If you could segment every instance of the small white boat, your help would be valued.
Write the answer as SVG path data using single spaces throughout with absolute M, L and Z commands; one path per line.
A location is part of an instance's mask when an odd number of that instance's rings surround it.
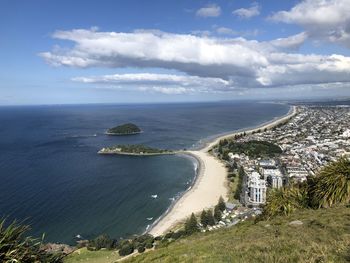
M 79 239 L 82 239 L 82 236 L 79 234 L 78 233 L 75 237 Z
M 156 193 L 155 195 L 151 195 L 152 198 L 156 199 L 158 196 Z
M 153 217 L 150 217 L 146 219 L 149 221 L 153 220 Z

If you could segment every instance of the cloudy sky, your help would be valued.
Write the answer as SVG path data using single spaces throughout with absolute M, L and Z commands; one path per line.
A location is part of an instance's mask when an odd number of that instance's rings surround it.
M 341 98 L 350 97 L 350 0 L 257 1 L 237 0 L 218 1 L 158 0 L 99 1 L 33 0 L 29 1 L 1 0 L 0 8 L 0 105 L 25 104 L 166 102 L 253 99 L 296 99 Z

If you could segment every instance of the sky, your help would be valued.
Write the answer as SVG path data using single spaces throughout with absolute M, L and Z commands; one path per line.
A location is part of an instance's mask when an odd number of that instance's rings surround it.
M 33 0 L 0 0 L 0 105 L 107 103 L 143 103 L 236 100 L 247 99 L 329 99 L 350 98 L 350 0 L 327 0 L 279 1 L 273 0 L 250 1 L 228 0 L 224 1 L 154 0 L 101 1 Z

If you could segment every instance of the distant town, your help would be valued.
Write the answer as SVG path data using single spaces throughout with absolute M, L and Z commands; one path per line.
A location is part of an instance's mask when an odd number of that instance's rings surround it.
M 240 188 L 239 201 L 244 205 L 248 207 L 257 207 L 266 203 L 266 193 L 269 188 L 280 188 L 288 185 L 305 181 L 308 176 L 313 176 L 325 165 L 330 161 L 334 161 L 343 156 L 350 157 L 350 106 L 298 106 L 296 114 L 288 121 L 268 130 L 267 129 L 245 134 L 243 133 L 235 136 L 235 140 L 223 140 L 213 151 L 214 154 L 223 159 L 232 171 L 238 174 L 240 169 L 244 172 Z M 241 152 L 235 152 L 229 151 L 231 144 L 235 146 L 233 149 L 237 149 L 237 146 L 243 145 Z M 276 151 L 271 154 L 271 149 L 273 150 L 276 145 L 280 148 L 280 152 Z M 245 145 L 255 143 L 254 148 Z M 267 147 L 265 152 L 262 146 Z

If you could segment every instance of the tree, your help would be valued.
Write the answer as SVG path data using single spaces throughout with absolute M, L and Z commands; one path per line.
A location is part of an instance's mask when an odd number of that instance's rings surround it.
M 245 173 L 243 167 L 239 167 L 238 172 L 239 178 L 238 176 L 238 181 L 235 193 L 234 192 L 234 197 L 237 201 L 238 200 L 240 199 L 240 195 L 242 191 L 243 185 L 243 180 Z
M 220 211 L 223 212 L 226 208 L 226 206 L 223 198 L 222 197 L 221 195 L 220 197 L 217 205 Z
M 222 217 L 221 212 L 218 206 L 219 205 L 215 206 L 214 211 L 214 217 L 217 222 L 221 220 Z
M 204 209 L 201 214 L 200 221 L 204 228 L 208 225 L 208 216 L 206 211 Z
M 125 256 L 130 254 L 134 252 L 134 248 L 132 244 L 130 243 L 125 244 L 124 247 L 123 245 L 119 251 L 119 255 L 121 256 Z
M 138 253 L 143 253 L 145 251 L 145 247 L 143 246 L 139 246 L 138 249 Z
M 199 230 L 196 217 L 195 216 L 193 212 L 188 220 L 187 218 L 187 220 L 185 224 L 185 230 L 186 234 L 190 234 L 189 235 L 199 231 Z
M 207 210 L 206 214 L 207 214 L 208 221 L 208 225 L 212 226 L 215 225 L 215 221 L 212 210 L 208 209 L 210 210 Z
M 91 247 L 95 249 L 96 250 L 100 250 L 101 248 L 112 249 L 116 247 L 117 241 L 112 239 L 107 235 L 103 234 L 105 235 L 101 235 L 94 239 L 89 241 L 89 247 Z
M 330 207 L 335 204 L 340 203 L 350 203 L 350 160 L 342 158 L 337 161 L 331 163 L 324 167 L 314 179 L 313 183 L 309 187 L 311 203 L 312 207 Z

